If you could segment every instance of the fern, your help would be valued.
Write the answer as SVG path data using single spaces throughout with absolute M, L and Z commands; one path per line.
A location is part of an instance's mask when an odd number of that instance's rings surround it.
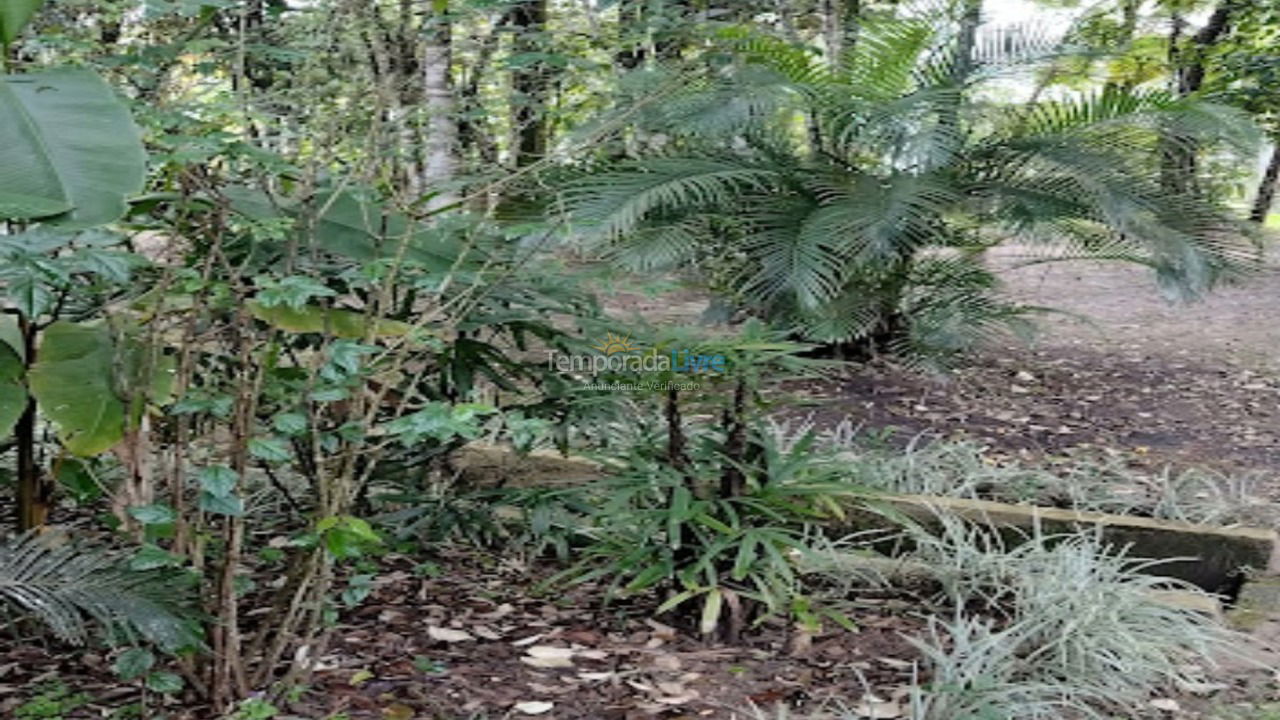
M 167 650 L 199 645 L 199 638 L 184 605 L 181 591 L 173 587 L 174 578 L 158 572 L 138 572 L 125 569 L 110 554 L 76 547 L 63 537 L 48 533 L 29 533 L 0 543 L 0 607 L 13 623 L 16 618 L 31 617 L 44 623 L 58 638 L 79 646 L 87 642 L 94 622 L 101 628 L 119 630 L 130 636 L 147 640 Z

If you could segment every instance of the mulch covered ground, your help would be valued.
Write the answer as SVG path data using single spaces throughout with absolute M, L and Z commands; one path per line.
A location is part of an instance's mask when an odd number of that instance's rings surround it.
M 1280 466 L 1280 376 L 1246 368 L 1148 354 L 1060 348 L 1034 350 L 1026 347 L 985 353 L 978 361 L 945 374 L 927 375 L 875 364 L 838 371 L 829 379 L 789 385 L 799 402 L 788 410 L 790 417 L 812 417 L 817 427 L 830 427 L 846 419 L 901 444 L 919 435 L 972 439 L 999 453 L 1023 455 L 1118 454 L 1145 466 L 1208 467 L 1230 472 L 1274 473 Z
M 544 716 L 564 720 L 625 720 L 644 718 L 749 718 L 751 706 L 815 707 L 832 700 L 853 704 L 884 700 L 875 707 L 892 710 L 911 682 L 917 652 L 902 636 L 922 632 L 925 622 L 900 601 L 867 598 L 854 613 L 859 632 L 849 633 L 833 625 L 813 636 L 804 636 L 778 622 L 747 631 L 739 642 L 725 645 L 650 619 L 651 605 L 602 607 L 589 587 L 569 592 L 537 593 L 530 586 L 555 568 L 529 569 L 515 561 L 469 552 L 441 558 L 432 578 L 415 571 L 415 561 L 403 556 L 386 557 L 374 591 L 356 608 L 346 611 L 308 691 L 280 715 L 317 719 L 343 712 L 350 718 L 457 720 Z M 0 717 L 7 717 L 44 682 L 58 680 L 89 700 L 65 718 L 95 718 L 138 700 L 138 689 L 117 682 L 101 650 L 29 645 L 0 647 Z M 210 710 L 177 700 L 151 709 L 146 717 L 201 720 L 215 717 Z

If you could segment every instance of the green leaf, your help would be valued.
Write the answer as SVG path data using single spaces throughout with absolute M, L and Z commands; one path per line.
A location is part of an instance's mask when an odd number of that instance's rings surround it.
M 174 510 L 165 504 L 153 504 L 149 505 L 132 507 L 128 509 L 129 515 L 139 522 L 145 525 L 163 525 L 173 523 L 177 517 Z
M 128 283 L 137 257 L 128 253 L 114 250 L 106 250 L 95 248 L 82 248 L 75 253 L 75 257 L 85 272 L 97 275 L 110 282 L 118 284 Z
M 69 492 L 74 500 L 78 503 L 86 503 L 101 497 L 104 489 L 95 480 L 93 473 L 86 463 L 76 458 L 70 457 L 65 457 L 54 463 L 54 476 L 60 486 Z
M 333 297 L 337 292 L 310 277 L 293 275 L 278 280 L 268 279 L 259 281 L 260 290 L 257 295 L 257 301 L 265 308 L 285 306 L 298 311 L 306 306 L 312 298 Z
M 700 632 L 705 635 L 714 632 L 719 622 L 724 594 L 717 588 L 712 588 L 707 593 L 699 626 Z
M 0 437 L 7 436 L 13 429 L 27 407 L 28 396 L 22 381 L 25 367 L 17 352 L 6 342 L 0 341 Z
M 43 4 L 44 0 L 5 0 L 0 3 L 0 45 L 7 45 L 13 42 L 38 8 Z
M 0 344 L 6 344 L 17 353 L 19 357 L 25 361 L 24 342 L 17 318 L 11 314 L 0 314 Z
M 196 474 L 201 490 L 217 496 L 226 496 L 230 494 L 240 478 L 230 467 L 222 465 L 215 465 L 203 468 Z
M 308 420 L 306 416 L 300 413 L 287 412 L 278 414 L 273 418 L 272 423 L 274 429 L 283 434 L 291 436 L 301 435 L 308 429 Z
M 289 461 L 292 457 L 292 452 L 288 444 L 278 438 L 252 438 L 248 444 L 249 453 L 254 457 L 272 463 L 281 463 Z
M 110 336 L 105 326 L 58 321 L 45 330 L 39 350 L 39 359 L 29 370 L 29 386 L 38 403 L 40 411 L 57 425 L 60 438 L 68 451 L 81 456 L 97 455 L 116 445 L 123 438 L 125 414 L 124 406 L 113 390 L 112 375 L 115 359 Z
M 267 306 L 255 300 L 246 304 L 254 317 L 274 327 L 291 332 L 306 333 L 325 333 L 344 338 L 363 338 L 370 327 L 370 320 L 365 314 L 347 310 L 329 309 L 313 306 L 294 308 L 285 305 Z M 380 337 L 397 337 L 405 335 L 413 328 L 406 323 L 383 319 L 374 319 L 371 334 Z
M 115 221 L 126 212 L 126 196 L 139 192 L 143 186 L 146 158 L 139 131 L 123 104 L 97 74 L 84 69 L 59 69 L 0 78 L 0 190 L 0 218 L 26 220 L 62 215 L 55 222 L 67 227 L 83 228 Z
M 155 658 L 150 651 L 144 648 L 131 648 L 126 650 L 118 657 L 113 665 L 113 671 L 123 680 L 128 681 L 141 676 L 146 673 L 154 666 Z
M 244 511 L 243 501 L 235 495 L 215 495 L 205 490 L 199 495 L 198 505 L 201 511 L 210 513 L 231 516 L 241 516 Z
M 54 293 L 42 279 L 34 269 L 28 266 L 25 271 L 19 269 L 6 279 L 6 294 L 21 314 L 28 318 L 36 318 L 41 315 L 53 305 L 54 299 Z
M 182 557 L 178 555 L 168 552 L 153 544 L 147 544 L 138 551 L 129 561 L 129 569 L 136 571 L 144 571 L 162 568 L 176 567 L 181 563 Z
M 176 693 L 182 690 L 184 686 L 184 681 L 180 676 L 173 673 L 165 672 L 156 672 L 148 675 L 145 682 L 146 688 L 152 691 L 163 694 L 171 694 Z

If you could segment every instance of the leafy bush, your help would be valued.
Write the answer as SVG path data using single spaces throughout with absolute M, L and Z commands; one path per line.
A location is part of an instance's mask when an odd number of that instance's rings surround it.
M 841 466 L 831 457 L 815 452 L 811 437 L 784 450 L 772 443 L 770 434 L 753 431 L 746 465 L 725 455 L 722 438 L 709 431 L 691 437 L 687 464 L 673 466 L 666 457 L 640 451 L 618 459 L 618 472 L 579 491 L 584 505 L 593 509 L 584 519 L 575 564 L 556 578 L 570 583 L 603 582 L 610 597 L 658 590 L 668 595 L 657 611 L 666 612 L 700 600 L 699 630 L 709 634 L 727 620 L 729 629 L 738 630 L 748 621 L 782 613 L 816 624 L 823 612 L 810 610 L 797 566 L 798 557 L 810 553 L 816 539 L 812 524 L 841 516 L 843 503 L 866 496 L 863 489 L 844 480 Z M 743 490 L 738 495 L 720 492 L 725 470 L 731 467 L 742 472 Z

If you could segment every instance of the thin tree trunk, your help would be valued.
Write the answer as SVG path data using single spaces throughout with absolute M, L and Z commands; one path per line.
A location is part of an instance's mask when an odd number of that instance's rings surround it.
M 36 455 L 36 408 L 34 399 L 29 398 L 26 407 L 14 429 L 14 435 L 17 447 L 17 525 L 20 532 L 43 526 L 47 521 L 52 500 L 52 486 L 41 470 Z M 33 322 L 25 317 L 19 317 L 19 327 L 22 338 L 25 362 L 28 367 L 35 361 L 35 338 L 37 330 Z
M 1191 39 L 1191 45 L 1185 54 L 1181 46 L 1181 35 L 1186 21 L 1175 11 L 1172 20 L 1169 56 L 1173 66 L 1175 90 L 1184 98 L 1201 91 L 1206 74 L 1204 59 L 1206 52 L 1228 32 L 1236 0 L 1225 0 L 1217 6 L 1204 26 Z M 1198 149 L 1192 139 L 1166 135 L 1161 141 L 1162 171 L 1162 181 L 1166 189 L 1178 193 L 1193 193 L 1197 191 L 1196 180 L 1198 169 Z
M 492 165 L 498 162 L 498 146 L 483 114 L 483 103 L 480 92 L 480 83 L 487 75 L 494 56 L 498 50 L 503 28 L 511 22 L 511 11 L 496 17 L 489 31 L 481 41 L 475 59 L 466 65 L 465 81 L 458 91 L 458 101 L 462 112 L 458 122 L 459 151 L 468 154 L 474 153 L 474 158 L 484 165 Z
M 747 459 L 746 408 L 746 397 L 747 389 L 745 379 L 739 378 L 735 385 L 732 405 L 723 412 L 722 421 L 725 428 L 726 436 L 720 492 L 720 499 L 734 498 L 746 493 L 746 477 L 743 470 Z
M 668 462 L 670 466 L 682 472 L 686 472 L 689 464 L 686 448 L 686 441 L 683 431 L 678 392 L 674 386 L 669 386 L 667 391 L 666 406 L 666 416 L 668 436 L 667 448 Z
M 433 0 L 431 17 L 426 20 L 422 74 L 422 82 L 425 110 L 427 114 L 424 164 L 422 176 L 423 191 L 436 193 L 427 204 L 427 210 L 435 210 L 456 202 L 458 194 L 447 186 L 455 179 L 457 171 L 456 149 L 458 134 L 451 76 L 452 46 L 451 30 L 447 16 L 448 0 Z
M 548 139 L 547 121 L 551 79 L 550 69 L 545 62 L 538 61 L 517 69 L 512 72 L 513 106 L 512 119 L 517 138 L 514 155 L 516 166 L 524 166 L 543 158 L 546 154 Z M 545 38 L 548 11 L 547 0 L 522 0 L 512 9 L 512 25 L 518 29 L 513 49 L 516 54 L 532 54 L 542 49 Z
M 1230 21 L 1236 4 L 1236 0 L 1226 0 L 1217 6 L 1205 25 L 1192 39 L 1192 55 L 1187 63 L 1181 63 L 1177 68 L 1179 93 L 1185 96 L 1193 94 L 1202 88 L 1206 73 L 1204 61 L 1205 51 L 1212 47 L 1230 28 Z
M 828 64 L 833 68 L 838 66 L 844 47 L 845 25 L 845 12 L 843 0 L 821 0 L 823 35 L 826 47 Z
M 1265 223 L 1275 199 L 1277 183 L 1280 178 L 1280 139 L 1277 139 L 1265 172 L 1258 186 L 1256 195 L 1250 215 L 1250 220 L 1257 223 Z

